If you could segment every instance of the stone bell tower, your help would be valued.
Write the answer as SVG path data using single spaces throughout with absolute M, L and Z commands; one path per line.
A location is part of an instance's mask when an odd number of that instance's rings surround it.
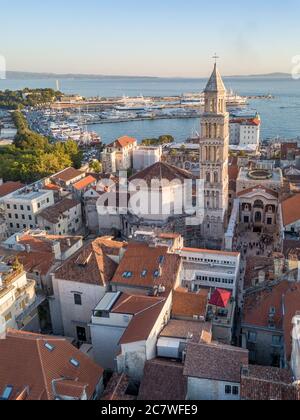
M 229 114 L 226 109 L 226 89 L 216 63 L 213 72 L 204 91 L 205 97 L 205 111 L 201 121 L 200 158 L 200 178 L 204 180 L 204 220 L 201 233 L 204 238 L 216 240 L 222 240 L 224 237 L 224 231 L 228 206 L 228 186 L 229 182 L 228 171 L 229 147 Z

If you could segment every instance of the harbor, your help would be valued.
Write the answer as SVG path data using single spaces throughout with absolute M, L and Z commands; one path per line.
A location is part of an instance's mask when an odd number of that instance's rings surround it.
M 200 118 L 203 112 L 205 103 L 203 93 L 199 94 L 185 94 L 180 96 L 168 97 L 150 97 L 144 98 L 143 96 L 135 97 L 110 98 L 106 99 L 97 98 L 85 99 L 79 96 L 75 95 L 69 97 L 63 96 L 59 102 L 56 102 L 47 108 L 42 107 L 26 109 L 24 112 L 31 129 L 56 141 L 66 141 L 69 139 L 76 141 L 81 147 L 90 146 L 95 146 L 101 143 L 101 136 L 94 131 L 89 130 L 87 126 L 108 124 L 162 120 L 193 119 Z M 247 104 L 247 99 L 231 92 L 228 92 L 227 99 L 228 106 L 235 110 L 244 108 Z

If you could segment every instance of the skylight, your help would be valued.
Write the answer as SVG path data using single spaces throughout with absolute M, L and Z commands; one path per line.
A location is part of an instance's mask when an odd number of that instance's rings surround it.
M 77 359 L 72 358 L 70 361 L 70 362 L 74 367 L 78 368 L 80 365 L 79 361 L 75 360 Z
M 48 343 L 47 344 L 46 342 L 45 347 L 48 351 L 52 352 L 55 348 L 54 346 Z
M 10 396 L 11 397 L 13 390 L 13 386 L 9 386 L 11 385 L 7 386 L 5 387 L 7 388 L 5 388 L 1 397 L 1 400 L 9 400 Z
M 154 277 L 157 278 L 161 275 L 160 274 L 159 270 L 155 270 L 157 271 L 154 271 Z
M 122 276 L 124 278 L 128 279 L 132 277 L 133 275 L 133 273 L 131 272 L 124 272 Z
M 144 279 L 146 277 L 148 272 L 146 271 L 148 270 L 143 270 L 141 274 L 141 275 Z
M 159 264 L 162 265 L 164 263 L 165 259 L 165 257 L 164 256 L 160 256 L 159 259 Z

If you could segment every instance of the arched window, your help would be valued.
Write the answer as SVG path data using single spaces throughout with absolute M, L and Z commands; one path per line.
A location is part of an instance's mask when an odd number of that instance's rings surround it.
M 206 175 L 206 182 L 210 183 L 211 181 L 211 179 L 210 172 L 207 172 Z
M 219 181 L 219 179 L 218 172 L 215 172 L 214 175 L 214 183 L 218 183 Z
M 264 209 L 264 205 L 263 201 L 259 200 L 256 200 L 254 204 L 254 207 L 257 208 Z

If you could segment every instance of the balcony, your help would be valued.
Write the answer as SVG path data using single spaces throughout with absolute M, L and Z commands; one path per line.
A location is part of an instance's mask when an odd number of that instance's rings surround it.
M 37 310 L 40 305 L 44 303 L 47 299 L 45 295 L 41 294 L 37 295 L 33 303 L 26 307 L 18 317 L 16 317 L 16 322 L 18 326 L 19 329 L 25 328 L 23 327 L 28 324 L 32 317 L 32 314 Z

